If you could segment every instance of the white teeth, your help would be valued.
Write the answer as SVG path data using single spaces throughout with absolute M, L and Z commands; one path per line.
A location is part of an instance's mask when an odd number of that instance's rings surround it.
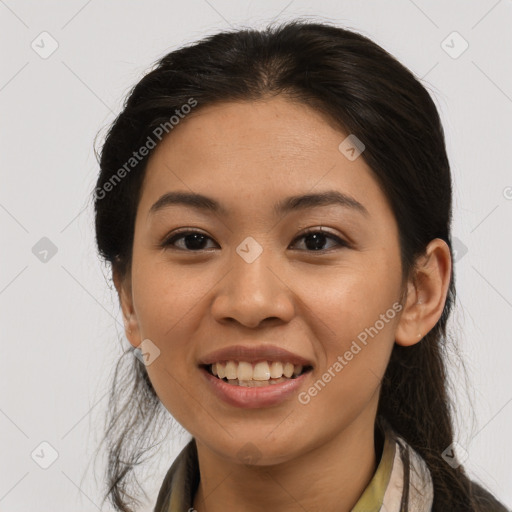
M 238 368 L 236 373 L 236 377 L 239 381 L 244 380 L 249 380 L 253 378 L 253 371 L 251 363 L 245 362 L 244 363 L 243 361 L 238 363 Z M 227 363 L 230 364 L 230 363 L 235 364 L 235 363 L 231 361 Z
M 283 374 L 283 366 L 281 362 L 272 362 L 270 366 L 270 377 L 273 378 L 278 378 L 282 376 Z
M 252 372 L 252 380 L 259 381 L 268 381 L 270 378 L 270 369 L 267 361 L 258 362 L 254 367 L 254 369 Z
M 276 379 L 272 379 L 268 381 L 247 380 L 243 381 L 233 380 L 229 381 L 230 384 L 237 385 L 244 387 L 258 387 L 272 385 L 287 381 L 289 379 L 283 377 Z
M 289 378 L 293 375 L 294 365 L 290 363 L 286 363 L 284 366 L 284 371 L 283 369 L 284 375 L 288 378 Z
M 283 380 L 300 375 L 303 369 L 303 365 L 294 365 L 288 361 L 284 364 L 278 361 L 260 361 L 253 366 L 253 364 L 245 361 L 229 361 L 225 363 L 218 362 L 211 365 L 211 369 L 212 373 L 222 379 L 226 378 L 230 383 L 234 383 L 244 381 L 241 385 L 256 386 L 268 383 L 272 384 L 277 383 L 277 379 Z
M 213 365 L 212 366 L 212 373 L 216 374 L 219 378 L 223 379 L 225 376 L 225 366 L 220 364 L 215 364 Z
M 237 370 L 238 364 L 233 361 L 228 361 L 225 366 L 225 376 L 228 380 L 232 379 L 236 379 L 238 378 L 237 374 Z M 217 363 L 218 366 L 221 363 Z

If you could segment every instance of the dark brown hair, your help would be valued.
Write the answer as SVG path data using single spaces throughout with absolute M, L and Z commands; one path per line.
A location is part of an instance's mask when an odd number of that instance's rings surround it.
M 435 105 L 426 89 L 414 75 L 385 50 L 363 35 L 328 24 L 296 20 L 262 30 L 236 30 L 219 33 L 167 54 L 132 89 L 120 114 L 111 125 L 101 150 L 100 171 L 95 190 L 95 226 L 99 254 L 122 276 L 130 271 L 135 219 L 147 158 L 143 158 L 118 180 L 112 181 L 137 149 L 145 145 L 159 127 L 192 98 L 197 102 L 196 110 L 213 103 L 231 101 L 254 101 L 274 95 L 281 95 L 313 107 L 345 133 L 353 134 L 365 144 L 364 158 L 389 201 L 399 228 L 403 282 L 413 275 L 415 262 L 433 238 L 443 239 L 451 247 L 452 184 L 442 125 Z M 431 472 L 434 485 L 434 512 L 506 510 L 492 495 L 470 480 L 462 466 L 453 469 L 442 457 L 442 452 L 454 442 L 450 395 L 445 364 L 450 353 L 457 354 L 446 332 L 447 321 L 455 301 L 455 282 L 453 272 L 444 309 L 439 321 L 421 342 L 409 347 L 395 345 L 382 383 L 378 412 L 425 460 Z M 119 511 L 131 511 L 130 483 L 133 478 L 133 469 L 153 447 L 151 433 L 170 421 L 151 384 L 144 366 L 134 357 L 131 346 L 121 358 L 116 369 L 109 404 L 109 418 L 104 440 L 108 449 L 108 490 L 106 495 Z M 129 364 L 123 373 L 120 368 L 127 359 Z

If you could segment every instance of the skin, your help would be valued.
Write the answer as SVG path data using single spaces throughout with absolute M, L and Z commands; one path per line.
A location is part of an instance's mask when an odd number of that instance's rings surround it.
M 201 480 L 193 505 L 198 512 L 219 512 L 227 509 L 248 511 L 351 510 L 371 480 L 380 456 L 375 447 L 374 428 L 380 386 L 394 343 L 406 346 L 414 345 L 436 324 L 443 310 L 451 271 L 450 249 L 442 239 L 433 240 L 403 290 L 397 225 L 387 200 L 362 156 L 350 162 L 337 148 L 346 135 L 316 111 L 280 96 L 256 102 L 226 103 L 205 107 L 189 115 L 154 149 L 149 161 L 136 218 L 131 272 L 124 276 L 113 273 L 125 320 L 127 338 L 134 347 L 149 338 L 161 353 L 147 368 L 152 383 L 165 408 L 197 441 Z M 240 343 L 250 344 L 275 343 L 312 361 L 315 368 L 300 391 L 307 390 L 351 345 L 352 341 L 398 302 L 402 291 L 407 291 L 402 310 L 305 406 L 295 396 L 276 406 L 252 409 L 236 408 L 217 399 L 200 377 L 197 360 L 211 351 Z M 290 195 L 336 190 L 350 195 L 366 207 L 368 216 L 340 206 L 323 206 L 276 216 L 272 209 L 275 203 Z M 220 202 L 230 212 L 227 217 L 176 204 L 148 216 L 149 210 L 164 192 L 179 191 L 202 193 Z M 202 251 L 182 237 L 166 248 L 161 245 L 171 233 L 186 226 L 207 235 Z M 302 235 L 305 229 L 320 227 L 350 244 L 340 246 L 335 238 L 325 238 L 320 251 L 315 251 Z M 250 265 L 235 250 L 250 235 L 264 250 Z M 256 446 L 260 458 L 245 465 L 236 454 L 249 442 Z

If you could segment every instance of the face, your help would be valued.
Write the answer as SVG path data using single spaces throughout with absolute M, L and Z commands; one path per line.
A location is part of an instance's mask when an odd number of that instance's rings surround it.
M 148 163 L 136 217 L 131 274 L 123 282 L 122 305 L 131 334 L 126 333 L 134 347 L 150 339 L 152 356 L 147 370 L 157 394 L 172 416 L 202 444 L 220 456 L 236 461 L 240 449 L 249 441 L 259 449 L 259 464 L 291 460 L 335 437 L 360 417 L 373 425 L 380 383 L 386 369 L 400 319 L 399 308 L 402 274 L 397 224 L 383 192 L 363 158 L 349 158 L 338 148 L 347 136 L 309 107 L 278 97 L 266 101 L 220 104 L 203 108 L 180 122 L 153 152 Z M 265 406 L 241 407 L 225 401 L 217 395 L 198 363 L 211 352 L 236 345 L 251 347 L 274 344 L 307 360 L 314 368 L 301 377 L 300 385 L 282 400 Z M 151 209 L 163 195 L 172 192 L 204 195 L 219 204 L 220 211 L 167 201 Z M 292 196 L 324 194 L 350 197 L 353 202 L 297 201 L 289 209 L 275 209 Z

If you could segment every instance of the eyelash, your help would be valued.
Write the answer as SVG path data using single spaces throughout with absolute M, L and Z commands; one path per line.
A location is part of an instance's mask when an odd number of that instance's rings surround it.
M 340 247 L 350 248 L 350 244 L 339 237 L 327 231 L 325 231 L 321 228 L 311 228 L 295 238 L 293 242 L 294 243 L 300 239 L 312 234 L 322 234 L 331 239 L 336 241 Z M 165 239 L 161 246 L 163 249 L 171 247 L 177 240 L 181 239 L 190 234 L 200 234 L 211 240 L 213 240 L 202 232 L 194 230 L 183 230 L 175 233 L 171 236 Z M 305 252 L 316 253 L 325 253 L 333 250 L 332 247 L 331 249 L 309 250 L 305 249 Z M 175 249 L 180 251 L 197 253 L 206 251 L 206 249 L 194 250 L 175 248 Z

